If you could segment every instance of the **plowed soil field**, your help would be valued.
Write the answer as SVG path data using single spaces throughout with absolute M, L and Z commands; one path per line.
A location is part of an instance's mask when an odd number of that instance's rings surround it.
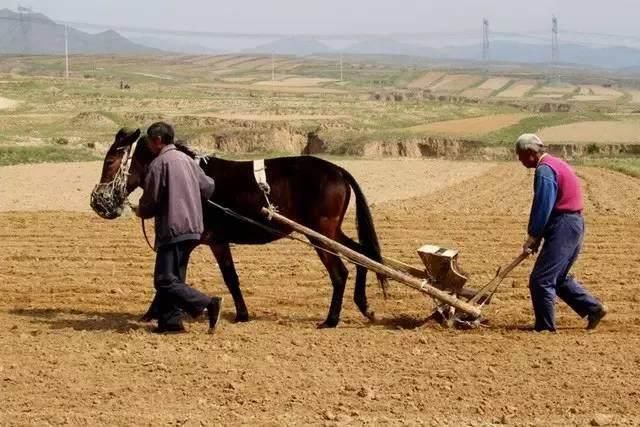
M 215 336 L 207 335 L 204 321 L 190 322 L 188 335 L 157 336 L 149 332 L 150 326 L 137 321 L 152 297 L 151 280 L 153 255 L 142 239 L 138 221 L 130 217 L 105 222 L 89 212 L 49 211 L 45 202 L 37 212 L 31 202 L 0 213 L 0 402 L 1 425 L 307 425 L 585 425 L 640 424 L 640 238 L 640 180 L 600 169 L 580 168 L 586 199 L 587 232 L 585 250 L 574 271 L 592 292 L 608 304 L 611 312 L 596 331 L 587 333 L 581 320 L 559 303 L 558 334 L 536 334 L 525 329 L 532 321 L 527 282 L 530 260 L 507 280 L 486 312 L 490 326 L 474 331 L 445 330 L 433 323 L 423 323 L 433 304 L 414 291 L 397 284 L 386 302 L 371 277 L 367 293 L 379 320 L 370 324 L 354 309 L 352 280 L 346 290 L 342 324 L 335 330 L 315 330 L 315 325 L 325 318 L 331 292 L 327 276 L 312 250 L 297 242 L 285 241 L 259 247 L 238 246 L 233 249 L 252 322 L 233 324 L 234 307 L 208 251 L 200 247 L 193 255 L 188 278 L 195 287 L 225 296 L 224 319 Z M 372 209 L 384 255 L 418 264 L 414 249 L 427 242 L 460 249 L 462 265 L 475 285 L 488 281 L 497 267 L 517 255 L 525 231 L 532 175 L 517 164 L 478 164 L 452 163 L 425 162 L 449 178 L 443 186 L 438 175 L 407 173 L 400 202 L 383 184 L 390 174 L 384 163 L 366 162 L 360 168 L 353 162 L 344 166 L 352 168 L 375 204 Z M 77 194 L 75 179 L 56 185 L 53 179 L 41 198 L 53 193 L 86 200 L 86 194 Z M 3 175 L 2 186 L 21 187 L 21 180 Z M 396 165 L 396 173 L 416 168 L 409 162 Z M 348 215 L 346 230 L 353 236 L 353 217 Z M 95 180 L 95 167 L 86 179 Z

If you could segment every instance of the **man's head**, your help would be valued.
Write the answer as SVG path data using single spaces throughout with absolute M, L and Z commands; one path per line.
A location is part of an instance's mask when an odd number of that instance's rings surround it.
M 148 146 L 154 155 L 158 155 L 162 149 L 166 146 L 174 143 L 174 130 L 169 124 L 162 122 L 156 122 L 149 127 L 147 131 L 148 142 Z
M 541 157 L 544 152 L 544 145 L 541 139 L 536 134 L 522 134 L 516 142 L 516 153 L 521 163 L 528 168 L 536 168 Z

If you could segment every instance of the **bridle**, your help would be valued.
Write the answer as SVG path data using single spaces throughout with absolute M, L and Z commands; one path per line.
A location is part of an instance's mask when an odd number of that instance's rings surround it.
M 117 209 L 128 203 L 127 196 L 127 182 L 130 172 L 134 151 L 138 141 L 137 139 L 133 144 L 117 148 L 116 151 L 124 151 L 119 168 L 114 177 L 111 181 L 97 184 L 92 191 L 90 203 L 91 207 L 99 214 L 102 212 L 113 213 Z

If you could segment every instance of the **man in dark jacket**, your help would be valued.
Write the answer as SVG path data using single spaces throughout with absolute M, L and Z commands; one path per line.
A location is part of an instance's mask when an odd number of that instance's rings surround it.
M 151 162 L 144 184 L 144 192 L 135 213 L 143 219 L 155 218 L 155 229 L 156 233 L 155 246 L 157 251 L 154 275 L 154 285 L 157 291 L 155 302 L 159 311 L 158 328 L 153 331 L 160 333 L 185 331 L 182 320 L 184 311 L 195 318 L 207 310 L 209 321 L 209 331 L 213 332 L 219 319 L 222 301 L 221 297 L 209 297 L 185 284 L 187 268 L 190 254 L 199 243 L 204 230 L 202 202 L 210 198 L 214 190 L 214 181 L 204 173 L 194 160 L 176 149 L 174 142 L 174 132 L 171 126 L 162 122 L 152 124 L 147 131 L 149 149 L 157 157 Z

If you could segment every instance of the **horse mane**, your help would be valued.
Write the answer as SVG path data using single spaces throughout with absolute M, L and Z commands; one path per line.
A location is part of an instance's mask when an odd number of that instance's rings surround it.
M 175 145 L 177 150 L 187 155 L 193 159 L 197 158 L 198 157 L 207 157 L 211 158 L 216 157 L 215 154 L 208 154 L 204 156 L 198 156 L 198 154 L 187 145 L 185 141 L 181 140 L 175 141 Z
M 179 140 L 174 142 L 174 146 L 175 145 L 177 150 L 187 155 L 193 159 L 197 158 L 197 153 L 187 146 L 185 141 Z
M 147 149 L 147 136 L 142 136 L 139 140 L 136 147 L 136 151 L 135 155 L 142 158 L 144 162 L 149 163 L 153 160 L 153 156 L 151 152 Z M 191 158 L 195 159 L 199 157 L 205 157 L 212 158 L 216 157 L 215 154 L 208 154 L 204 156 L 199 156 L 194 150 L 189 147 L 185 141 L 181 140 L 176 140 L 174 144 L 177 150 L 185 154 Z

